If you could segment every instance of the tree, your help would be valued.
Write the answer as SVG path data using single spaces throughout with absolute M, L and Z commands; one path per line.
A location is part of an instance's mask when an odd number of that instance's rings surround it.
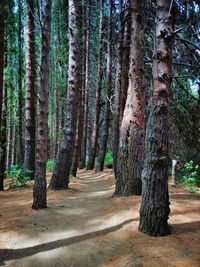
M 3 150 L 4 141 L 4 137 L 3 139 L 4 134 L 2 133 L 2 129 L 4 125 L 3 121 L 4 121 L 2 112 L 3 104 L 2 106 L 3 100 L 3 92 L 4 84 L 3 80 L 4 74 L 4 30 L 5 10 L 5 0 L 4 0 L 0 2 L 0 190 L 1 192 L 4 188 L 3 187 L 3 182 L 5 166 L 4 149 Z
M 82 19 L 87 21 L 85 23 L 86 27 L 85 38 L 85 61 L 84 59 L 85 67 L 85 77 L 84 75 L 85 80 L 83 82 L 84 88 L 84 92 L 83 96 L 84 98 L 83 102 L 84 106 L 84 115 L 83 130 L 83 134 L 81 147 L 80 156 L 79 168 L 81 169 L 85 168 L 86 164 L 87 141 L 87 136 L 88 130 L 87 132 L 88 122 L 88 100 L 89 80 L 89 76 L 90 52 L 90 26 L 91 6 L 91 0 L 87 0 L 87 5 L 85 5 L 85 18 Z M 87 6 L 88 4 L 88 8 L 86 8 Z
M 99 32 L 99 42 L 98 61 L 98 74 L 96 88 L 96 106 L 94 122 L 93 126 L 92 139 L 91 147 L 89 152 L 87 169 L 90 170 L 94 168 L 97 149 L 97 144 L 99 132 L 99 122 L 101 106 L 101 90 L 103 71 L 102 66 L 103 46 L 103 26 L 104 6 L 104 0 L 100 0 L 100 13 Z
M 116 186 L 115 195 L 122 196 L 128 196 L 133 194 L 137 195 L 141 195 L 141 175 L 143 163 L 144 137 L 144 96 L 143 59 L 144 55 L 143 50 L 143 36 L 142 31 L 141 10 L 142 6 L 140 0 L 133 0 L 131 3 L 131 11 L 132 23 L 130 60 L 129 79 L 129 84 L 125 108 L 120 130 L 119 152 L 118 153 L 116 177 Z
M 24 161 L 24 165 L 26 170 L 28 170 L 28 174 L 33 180 L 35 169 L 35 133 L 36 129 L 35 122 L 35 90 L 36 92 L 35 83 L 36 78 L 35 59 L 36 55 L 35 54 L 35 39 L 34 32 L 35 28 L 34 21 L 34 0 L 27 0 L 27 14 L 26 37 L 26 77 L 25 110 L 25 140 Z
M 53 190 L 64 189 L 68 189 L 69 178 L 74 150 L 75 144 L 76 128 L 77 122 L 77 118 L 79 99 L 79 82 L 80 68 L 79 64 L 80 56 L 80 29 L 81 25 L 80 16 L 80 12 L 81 2 L 77 0 L 69 0 L 69 51 L 68 74 L 68 82 L 67 101 L 67 105 L 63 133 L 64 131 L 64 136 L 60 144 L 59 151 L 57 156 L 56 163 L 52 177 L 50 183 L 49 188 Z
M 110 116 L 110 105 L 111 87 L 112 77 L 111 73 L 111 69 L 112 45 L 111 46 L 112 38 L 112 0 L 109 0 L 109 6 L 108 25 L 108 31 L 107 50 L 107 57 L 106 76 L 106 103 L 105 112 L 104 123 L 102 133 L 102 138 L 99 151 L 98 160 L 96 170 L 99 171 L 103 171 L 104 162 L 106 153 L 107 144 L 109 132 Z
M 46 192 L 46 169 L 47 151 L 48 129 L 47 125 L 48 119 L 48 104 L 49 82 L 49 70 L 50 64 L 49 60 L 50 48 L 50 41 L 51 19 L 51 0 L 44 0 L 41 7 L 42 19 L 42 40 L 41 55 L 40 78 L 41 76 L 40 84 L 40 88 L 38 104 L 39 111 L 38 120 L 37 148 L 36 155 L 36 168 L 34 184 L 33 191 L 33 202 L 32 209 L 41 209 L 47 207 Z
M 172 77 L 171 70 L 172 55 L 173 27 L 173 17 L 171 11 L 173 11 L 172 0 L 157 0 L 156 15 L 155 21 L 156 25 L 155 36 L 155 47 L 153 61 L 153 89 L 152 104 L 147 124 L 145 144 L 144 167 L 142 173 L 142 201 L 140 209 L 140 217 L 139 230 L 144 233 L 154 236 L 161 236 L 168 235 L 170 231 L 168 224 L 168 218 L 170 211 L 169 206 L 168 183 L 168 159 L 169 155 L 168 146 L 169 137 L 168 128 L 169 105 L 170 97 L 170 85 Z

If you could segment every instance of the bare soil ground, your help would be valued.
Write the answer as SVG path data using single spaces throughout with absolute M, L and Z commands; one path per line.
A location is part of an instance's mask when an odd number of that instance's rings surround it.
M 33 266 L 38 267 L 44 266 L 51 267 L 61 266 L 74 267 L 113 267 L 117 266 L 122 267 L 142 266 L 157 267 L 173 266 L 184 267 L 200 267 L 200 198 L 189 193 L 184 189 L 178 187 L 174 188 L 170 187 L 170 194 L 171 208 L 170 223 L 172 227 L 172 232 L 171 236 L 155 238 L 147 236 L 137 231 L 138 228 L 140 197 L 118 198 L 112 198 L 114 187 L 114 178 L 110 170 L 97 174 L 91 171 L 79 171 L 78 178 L 73 180 L 68 191 L 48 192 L 48 209 L 37 211 L 31 210 L 32 196 L 32 189 L 10 190 L 0 193 L 0 266 L 27 267 Z

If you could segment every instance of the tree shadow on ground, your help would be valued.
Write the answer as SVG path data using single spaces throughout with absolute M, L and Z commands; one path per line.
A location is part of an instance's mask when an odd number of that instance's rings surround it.
M 4 261 L 13 260 L 19 259 L 24 257 L 31 256 L 40 252 L 43 252 L 63 247 L 71 245 L 75 243 L 83 241 L 101 236 L 115 231 L 121 228 L 125 225 L 138 220 L 138 218 L 133 219 L 127 220 L 119 224 L 102 230 L 96 231 L 89 233 L 72 237 L 61 240 L 58 240 L 38 245 L 31 247 L 19 249 L 0 249 L 0 266 L 5 265 Z

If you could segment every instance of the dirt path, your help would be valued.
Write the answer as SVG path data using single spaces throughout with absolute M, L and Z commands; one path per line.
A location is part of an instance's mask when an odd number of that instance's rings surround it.
M 69 191 L 48 192 L 48 209 L 34 212 L 31 208 L 32 195 L 31 188 L 18 191 L 9 191 L 0 193 L 0 266 L 26 267 L 33 266 L 37 267 L 44 266 L 88 267 L 109 266 L 129 267 L 136 266 L 163 267 L 167 266 L 194 267 L 200 267 L 200 199 L 181 188 L 170 188 L 171 210 L 170 223 L 173 228 L 173 234 L 167 237 L 155 238 L 146 236 L 138 231 L 138 213 L 140 197 L 118 198 L 111 198 L 114 188 L 114 179 L 110 171 L 97 174 L 90 171 L 80 171 L 76 180 L 71 183 Z

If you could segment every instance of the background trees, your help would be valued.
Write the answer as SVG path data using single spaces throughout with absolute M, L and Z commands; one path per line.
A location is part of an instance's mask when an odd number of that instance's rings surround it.
M 34 209 L 46 207 L 46 161 L 53 171 L 53 175 L 49 187 L 53 189 L 67 189 L 70 179 L 70 173 L 76 177 L 77 167 L 102 171 L 106 165 L 114 168 L 116 179 L 116 187 L 115 196 L 141 194 L 141 172 L 143 183 L 140 230 L 152 235 L 163 235 L 168 233 L 167 219 L 169 212 L 167 182 L 172 158 L 180 161 L 180 174 L 184 163 L 193 160 L 195 164 L 199 164 L 200 143 L 199 138 L 199 39 L 199 1 L 166 1 L 108 0 L 96 1 L 87 0 L 77 1 L 69 0 L 42 1 L 26 0 L 0 2 L 0 33 L 1 37 L 0 54 L 0 142 L 0 171 L 1 191 L 3 187 L 3 177 L 14 169 L 20 170 L 24 180 L 29 178 L 34 179 Z M 155 16 L 161 19 L 155 22 Z M 177 18 L 174 26 L 173 17 Z M 37 136 L 37 149 L 35 147 Z M 155 219 L 149 220 L 149 216 Z M 146 138 L 144 142 L 146 127 Z

